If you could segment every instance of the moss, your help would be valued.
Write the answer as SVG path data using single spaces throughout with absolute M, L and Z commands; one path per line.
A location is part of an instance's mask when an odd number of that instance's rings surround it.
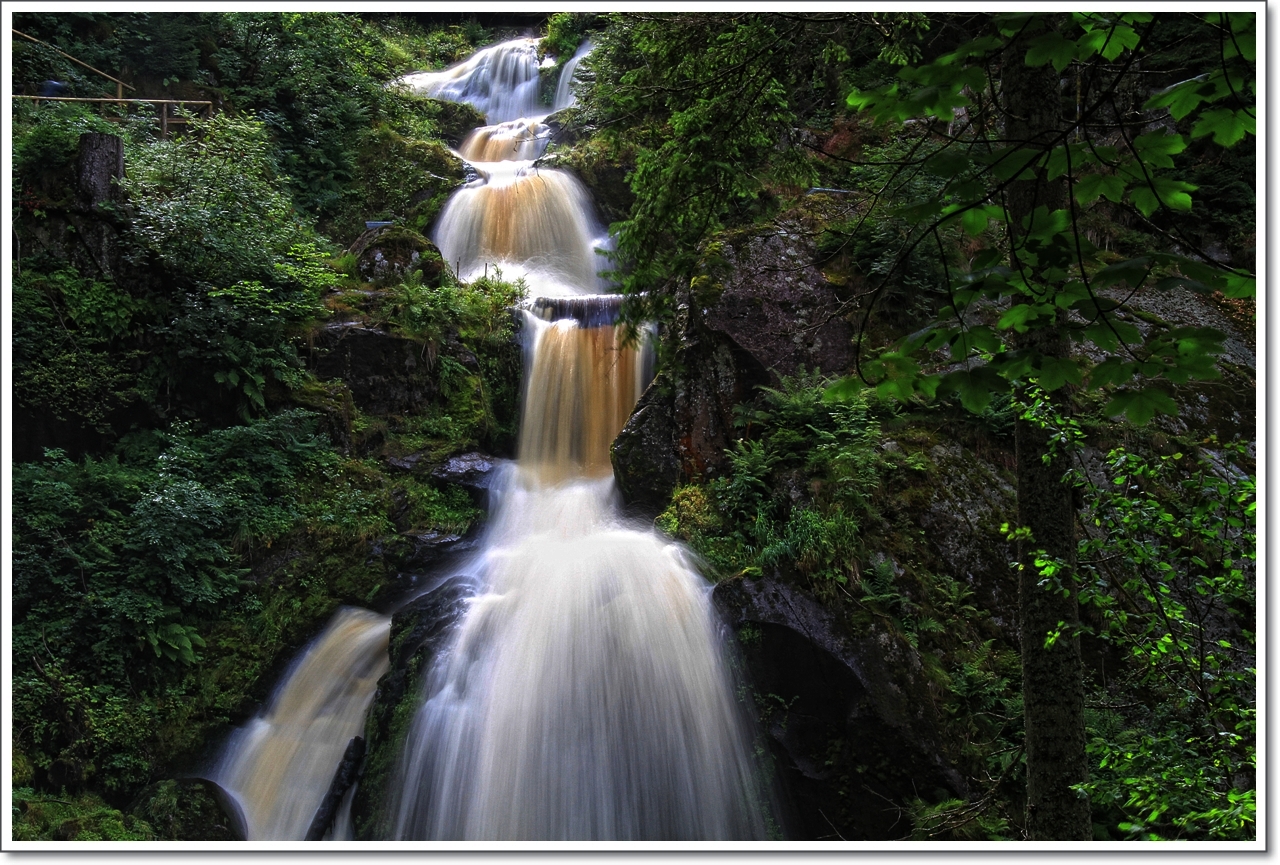
M 355 179 L 335 217 L 319 226 L 325 233 L 344 244 L 350 244 L 365 230 L 364 221 L 382 219 L 393 220 L 422 233 L 429 228 L 449 194 L 465 181 L 463 165 L 443 141 L 409 138 L 384 125 L 374 127 L 363 135 L 357 154 Z M 434 100 L 423 100 L 434 110 L 453 115 L 463 110 L 454 108 L 440 109 Z
M 238 837 L 229 818 L 220 805 L 210 784 L 197 779 L 171 780 L 159 781 L 145 789 L 137 798 L 130 811 L 131 815 L 151 826 L 157 840 L 198 841 L 228 841 L 245 840 Z
M 126 815 L 110 807 L 99 796 L 89 793 L 70 797 L 64 790 L 58 797 L 19 787 L 13 790 L 13 840 L 22 841 L 146 841 L 157 840 L 157 835 L 150 825 L 130 814 Z

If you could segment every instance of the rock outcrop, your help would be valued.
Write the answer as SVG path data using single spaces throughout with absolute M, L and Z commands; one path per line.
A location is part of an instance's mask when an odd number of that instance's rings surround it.
M 435 657 L 445 646 L 453 627 L 465 612 L 470 591 L 459 579 L 445 578 L 393 614 L 389 647 L 390 669 L 379 682 L 366 724 L 365 738 L 367 743 L 365 761 L 352 802 L 352 817 L 356 840 L 378 840 L 388 837 L 390 830 L 391 785 L 397 760 L 417 709 L 422 704 L 425 681 Z
M 131 814 L 149 824 L 155 832 L 158 840 L 191 841 L 245 841 L 246 826 L 245 819 L 234 799 L 215 782 L 198 778 L 182 778 L 158 781 L 143 789 L 135 798 L 130 808 Z
M 837 314 L 839 304 L 833 289 L 814 265 L 816 251 L 810 233 L 797 224 L 785 224 L 768 233 L 720 240 L 708 247 L 706 273 L 694 278 L 689 288 L 679 294 L 677 316 L 664 338 L 673 346 L 672 360 L 648 388 L 613 447 L 614 473 L 627 504 L 648 511 L 661 510 L 677 482 L 719 475 L 726 462 L 725 450 L 736 440 L 734 407 L 752 399 L 758 386 L 779 384 L 781 377 L 819 370 L 829 374 L 842 374 L 852 362 L 851 326 Z
M 438 386 L 428 367 L 422 342 L 367 326 L 359 322 L 334 322 L 315 334 L 312 349 L 312 367 L 320 381 L 340 380 L 346 383 L 355 404 L 361 411 L 375 415 L 406 414 L 422 408 L 438 393 Z
M 905 837 L 911 828 L 905 807 L 917 797 L 932 801 L 966 794 L 965 782 L 941 755 L 937 722 L 919 658 L 914 651 L 886 631 L 873 626 L 852 634 L 831 612 L 801 590 L 779 580 L 764 578 L 754 581 L 738 579 L 720 583 L 713 592 L 714 604 L 736 633 L 774 763 L 777 782 L 790 812 L 784 815 L 788 836 L 801 839 L 885 840 Z

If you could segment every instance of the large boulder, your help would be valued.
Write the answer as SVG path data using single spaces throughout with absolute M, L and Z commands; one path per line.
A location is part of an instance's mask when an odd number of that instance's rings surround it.
M 149 824 L 155 832 L 158 840 L 193 841 L 245 841 L 245 819 L 233 797 L 214 782 L 197 778 L 165 779 L 149 785 L 136 796 L 130 810 L 131 814 Z
M 780 376 L 793 376 L 802 369 L 836 375 L 844 373 L 853 364 L 852 327 L 841 315 L 836 292 L 816 266 L 815 232 L 798 219 L 774 225 L 768 233 L 731 236 L 708 247 L 708 273 L 695 279 L 701 289 L 693 293 L 694 302 L 701 305 L 701 323 L 710 331 L 723 334 L 767 371 L 776 384 Z
M 348 386 L 353 403 L 363 412 L 374 415 L 404 415 L 423 408 L 438 392 L 438 386 L 428 367 L 424 343 L 354 322 L 334 322 L 317 332 L 312 339 L 312 368 L 321 381 L 342 380 Z
M 612 445 L 611 458 L 620 492 L 627 503 L 642 512 L 656 513 L 664 507 L 680 477 L 681 468 L 674 445 L 675 439 L 669 380 L 660 377 L 651 382 L 639 401 L 634 411 Z
M 786 833 L 796 839 L 888 840 L 905 837 L 911 828 L 905 809 L 917 797 L 933 802 L 966 795 L 966 783 L 942 756 L 938 726 L 921 663 L 914 650 L 874 624 L 855 632 L 802 590 L 775 578 L 737 579 L 720 583 L 713 592 L 713 603 L 736 633 L 786 806 Z
M 725 469 L 726 453 L 738 436 L 733 408 L 754 398 L 759 385 L 779 385 L 781 377 L 818 370 L 833 375 L 844 373 L 853 362 L 851 326 L 839 315 L 840 300 L 814 263 L 817 254 L 811 231 L 799 219 L 775 226 L 765 233 L 725 236 L 706 247 L 703 271 L 677 297 L 677 316 L 663 337 L 672 348 L 670 361 L 639 402 L 612 449 L 615 476 L 627 504 L 648 511 L 661 510 L 677 482 L 715 477 Z

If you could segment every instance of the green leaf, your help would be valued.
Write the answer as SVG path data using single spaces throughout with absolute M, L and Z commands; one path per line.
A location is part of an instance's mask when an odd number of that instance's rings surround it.
M 1041 388 L 1047 391 L 1055 390 L 1069 382 L 1078 385 L 1082 383 L 1082 375 L 1078 363 L 1068 358 L 1058 358 L 1045 356 L 1040 359 L 1040 363 L 1036 378 Z
M 1137 364 L 1116 356 L 1110 356 L 1096 366 L 1089 372 L 1089 385 L 1093 388 L 1100 388 L 1112 385 L 1120 385 L 1131 379 L 1136 369 Z
M 974 159 L 989 165 L 992 176 L 1001 181 L 1013 179 L 1034 179 L 1035 175 L 1032 169 L 1035 163 L 1044 153 L 1041 149 L 1008 147 Z
M 1117 175 L 1088 174 L 1078 177 L 1074 189 L 1075 198 L 1080 205 L 1087 205 L 1101 197 L 1117 203 L 1122 200 L 1126 184 L 1123 178 Z
M 1251 298 L 1256 297 L 1256 278 L 1251 275 L 1232 272 L 1224 277 L 1225 284 L 1221 291 L 1227 298 Z
M 1007 390 L 1009 384 L 995 371 L 986 365 L 972 370 L 960 370 L 944 375 L 938 385 L 939 391 L 959 394 L 963 406 L 972 413 L 979 414 L 989 405 L 993 392 Z
M 1215 108 L 1203 112 L 1193 126 L 1192 137 L 1197 138 L 1212 134 L 1215 143 L 1224 147 L 1230 147 L 1242 140 L 1247 135 L 1256 135 L 1256 119 L 1240 109 Z
M 948 179 L 954 178 L 967 170 L 971 164 L 967 154 L 949 148 L 940 151 L 927 159 L 923 164 L 924 170 L 936 176 Z
M 1124 391 L 1116 394 L 1108 403 L 1104 409 L 1104 413 L 1110 416 L 1125 414 L 1135 425 L 1145 425 L 1157 413 L 1176 415 L 1177 407 L 1173 399 L 1162 391 L 1154 387 L 1149 387 L 1134 391 Z
M 844 402 L 852 400 L 861 395 L 865 387 L 857 376 L 847 376 L 836 381 L 827 387 L 823 393 L 823 400 L 829 402 Z
M 1141 286 L 1151 269 L 1151 260 L 1146 257 L 1139 257 L 1108 266 L 1095 273 L 1091 281 L 1095 289 L 1106 288 L 1122 281 L 1135 288 Z
M 1176 83 L 1155 94 L 1144 106 L 1144 110 L 1154 110 L 1160 108 L 1168 108 L 1174 120 L 1180 120 L 1189 114 L 1214 91 L 1212 87 L 1205 88 L 1205 84 L 1213 77 L 1214 73 L 1206 73 L 1189 79 Z M 1205 93 L 1206 88 L 1210 93 Z
M 1038 305 L 1020 304 L 1013 305 L 1003 313 L 996 326 L 1001 329 L 1013 328 L 1017 333 L 1025 333 L 1028 328 L 1027 323 L 1033 320 L 1039 316 Z
M 976 207 L 965 211 L 961 217 L 962 227 L 965 233 L 971 236 L 976 237 L 986 230 L 988 223 L 988 217 L 984 208 Z
M 1186 140 L 1180 134 L 1158 131 L 1137 136 L 1132 143 L 1139 158 L 1149 167 L 1172 168 L 1174 164 L 1171 157 L 1184 151 L 1187 146 Z
M 1076 51 L 1076 44 L 1066 39 L 1058 32 L 1051 30 L 1031 40 L 1025 59 L 1026 66 L 1041 66 L 1051 62 L 1057 72 L 1062 72 L 1074 59 Z

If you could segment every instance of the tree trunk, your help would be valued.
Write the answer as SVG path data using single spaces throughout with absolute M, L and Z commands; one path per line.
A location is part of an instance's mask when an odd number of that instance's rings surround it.
M 117 181 L 124 176 L 124 154 L 123 141 L 119 136 L 103 133 L 85 133 L 80 136 L 77 164 L 77 188 L 78 206 L 70 217 L 88 260 L 104 278 L 113 279 L 119 269 L 118 226 L 121 216 L 115 209 L 123 199 Z M 81 256 L 73 255 L 73 260 L 79 265 Z
M 1072 489 L 1062 481 L 1069 464 L 1064 452 L 1052 457 L 1048 431 L 1034 422 L 1019 418 L 1016 423 L 1017 496 L 1019 526 L 1030 529 L 1031 537 L 1018 543 L 1020 624 L 1027 774 L 1026 828 L 1030 840 L 1091 840 L 1092 836 L 1089 801 L 1070 787 L 1088 780 L 1083 711 L 1084 695 L 1079 639 L 1074 633 L 1078 612 L 1074 583 L 1076 556 L 1075 510 Z M 1025 66 L 1026 39 L 1017 39 L 1005 53 L 1001 82 L 1007 113 L 1007 139 L 1045 146 L 1062 127 L 1059 75 L 1050 64 L 1035 68 Z M 1066 190 L 1061 181 L 1049 182 L 1039 178 L 1013 184 L 1007 192 L 1012 237 L 1017 243 L 1022 221 L 1041 205 L 1052 211 L 1066 206 Z M 1068 357 L 1070 345 L 1062 326 L 1041 326 L 1015 339 L 1017 348 L 1056 358 Z M 1066 593 L 1041 586 L 1035 560 L 1040 550 L 1066 565 L 1062 578 Z M 1047 395 L 1059 416 L 1068 416 L 1071 408 L 1064 388 Z M 1068 632 L 1046 649 L 1046 636 L 1061 626 Z

